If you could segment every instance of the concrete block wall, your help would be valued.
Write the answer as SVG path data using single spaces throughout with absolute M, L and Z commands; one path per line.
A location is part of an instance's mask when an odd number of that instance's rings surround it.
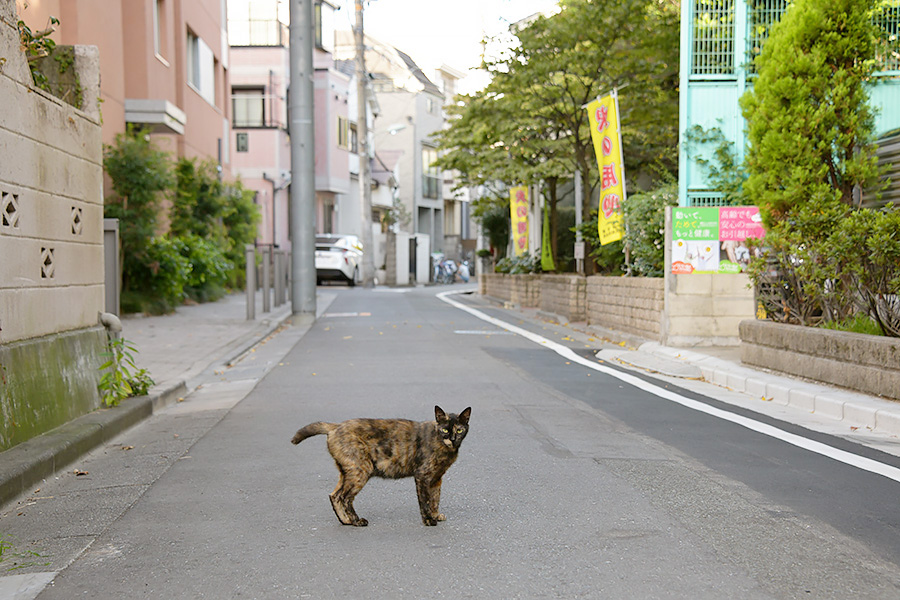
M 616 277 L 596 275 L 587 278 L 586 308 L 587 320 L 589 324 L 611 329 L 625 331 L 652 340 L 659 340 L 664 308 L 664 280 L 660 278 L 630 277 Z
M 99 406 L 97 385 L 106 337 L 98 322 L 98 313 L 104 309 L 102 150 L 99 116 L 80 111 L 35 87 L 19 43 L 15 0 L 0 0 L 0 129 L 0 376 L 0 451 L 46 431 Z M 95 109 L 100 94 L 97 50 L 76 47 L 75 65 L 86 106 Z
M 737 346 L 740 342 L 739 326 L 742 320 L 755 318 L 756 304 L 748 276 L 744 274 L 700 274 L 680 275 L 672 274 L 668 268 L 665 277 L 665 306 L 660 338 L 663 344 L 673 346 Z
M 571 274 L 543 274 L 540 279 L 540 301 L 539 305 L 541 310 L 571 321 L 586 321 L 586 282 L 583 276 Z
M 479 284 L 483 294 L 498 300 L 511 303 L 521 307 L 536 308 L 541 306 L 541 275 L 535 274 L 520 274 L 514 275 L 499 273 L 484 273 Z
M 745 320 L 740 325 L 741 359 L 744 364 L 762 367 L 863 392 L 900 400 L 900 339 L 837 331 L 757 320 Z
M 15 21 L 15 6 L 13 0 L 0 0 L 4 10 L 0 15 L 0 55 L 6 59 L 0 70 L 0 152 L 0 344 L 96 325 L 98 312 L 104 309 L 102 159 L 100 121 L 31 86 L 31 76 L 20 49 Z M 99 98 L 99 73 L 97 69 L 95 80 L 81 80 L 84 98 Z

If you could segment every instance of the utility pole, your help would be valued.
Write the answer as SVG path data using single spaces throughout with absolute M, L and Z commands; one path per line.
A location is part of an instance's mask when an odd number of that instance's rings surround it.
M 369 288 L 374 286 L 374 254 L 372 230 L 371 187 L 368 142 L 368 122 L 367 75 L 365 65 L 365 54 L 363 16 L 363 0 L 355 0 L 356 22 L 355 36 L 356 46 L 357 108 L 357 127 L 361 218 L 360 222 L 363 250 L 361 279 L 364 287 Z
M 314 134 L 314 78 L 313 59 L 314 35 L 313 0 L 290 0 L 290 133 L 292 181 L 290 191 L 291 214 L 290 225 L 292 237 L 292 290 L 291 298 L 293 314 L 302 321 L 314 321 L 316 314 L 315 230 L 315 161 Z

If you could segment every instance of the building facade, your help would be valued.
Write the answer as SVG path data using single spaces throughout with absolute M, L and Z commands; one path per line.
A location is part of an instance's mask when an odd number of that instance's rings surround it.
M 289 17 L 288 3 L 281 0 L 229 0 L 228 24 L 232 66 L 230 95 L 231 99 L 235 171 L 247 188 L 255 191 L 262 218 L 258 231 L 257 244 L 290 249 L 290 210 L 291 152 L 288 114 L 290 79 Z M 332 54 L 334 34 L 333 25 L 335 5 L 325 1 L 314 4 L 316 27 L 314 65 L 316 231 L 320 233 L 336 232 L 342 198 L 352 194 L 349 170 L 351 146 L 350 78 L 336 69 Z
M 719 129 L 727 141 L 732 142 L 738 159 L 743 160 L 746 145 L 745 124 L 739 104 L 740 97 L 752 84 L 754 78 L 752 59 L 759 53 L 772 25 L 778 21 L 791 4 L 789 0 L 762 0 L 750 3 L 737 0 L 682 0 L 681 19 L 679 181 L 679 204 L 683 206 L 715 206 L 722 203 L 722 194 L 711 186 L 706 172 L 698 158 L 711 159 L 714 145 L 688 142 L 688 132 L 697 126 L 705 130 Z M 900 6 L 896 1 L 880 2 L 881 7 L 874 17 L 877 23 L 893 36 L 887 38 L 894 47 L 883 49 L 878 58 L 880 65 L 870 88 L 870 102 L 876 110 L 876 135 L 881 138 L 900 127 L 900 44 L 897 33 L 900 22 Z
M 52 15 L 60 21 L 53 38 L 57 43 L 95 45 L 99 48 L 101 84 L 99 100 L 103 118 L 102 135 L 104 144 L 112 144 L 117 134 L 124 132 L 128 124 L 148 127 L 160 147 L 176 156 L 216 161 L 226 179 L 231 175 L 229 64 L 226 30 L 226 0 L 27 0 L 17 0 L 18 16 L 34 30 L 44 30 Z

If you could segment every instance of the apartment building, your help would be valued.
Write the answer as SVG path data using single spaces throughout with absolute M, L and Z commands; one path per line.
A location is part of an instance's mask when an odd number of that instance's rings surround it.
M 51 15 L 60 21 L 52 37 L 59 44 L 95 45 L 99 48 L 101 84 L 99 101 L 103 121 L 101 138 L 108 145 L 131 124 L 149 127 L 159 146 L 177 157 L 212 159 L 218 163 L 225 178 L 231 178 L 230 92 L 228 50 L 226 31 L 226 0 L 27 0 L 16 0 L 18 16 L 35 31 L 47 28 Z
M 284 0 L 228 0 L 228 26 L 231 49 L 231 97 L 235 171 L 247 188 L 254 190 L 262 216 L 256 243 L 286 249 L 290 247 L 290 209 L 291 155 L 288 113 L 290 80 L 289 5 Z M 316 31 L 314 57 L 315 82 L 314 87 L 316 178 L 316 232 L 336 232 L 341 198 L 352 194 L 349 167 L 352 134 L 349 102 L 350 78 L 336 69 L 332 56 L 335 4 L 323 0 L 314 4 Z

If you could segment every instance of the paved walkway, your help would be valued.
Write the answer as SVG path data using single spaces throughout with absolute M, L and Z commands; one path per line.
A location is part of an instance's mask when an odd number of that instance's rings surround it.
M 257 292 L 255 320 L 246 320 L 246 295 L 232 294 L 216 302 L 179 307 L 173 314 L 158 316 L 130 316 L 123 319 L 123 336 L 136 347 L 135 361 L 138 367 L 147 369 L 156 383 L 152 391 L 160 392 L 182 381 L 189 381 L 214 364 L 223 364 L 232 360 L 277 329 L 291 314 L 290 302 L 272 308 L 268 313 L 261 313 L 262 292 Z

